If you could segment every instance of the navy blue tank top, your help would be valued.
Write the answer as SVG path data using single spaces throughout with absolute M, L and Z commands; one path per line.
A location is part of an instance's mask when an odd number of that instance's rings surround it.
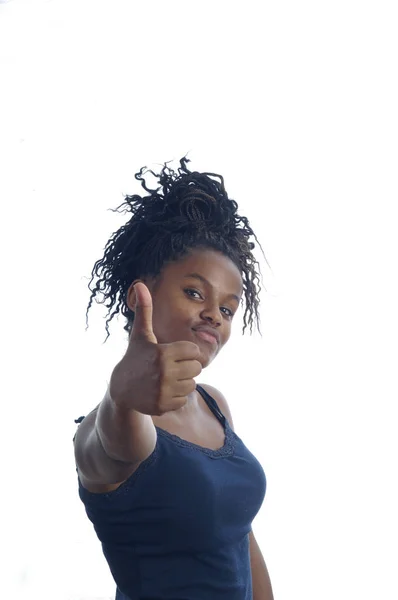
M 102 544 L 103 552 L 117 586 L 116 600 L 252 600 L 252 584 L 249 548 L 249 536 L 252 522 L 263 502 L 266 488 L 266 477 L 260 464 L 232 429 L 213 398 L 201 386 L 196 387 L 211 410 L 224 426 L 225 444 L 218 450 L 208 449 L 182 439 L 156 426 L 157 442 L 153 452 L 123 484 L 113 491 L 105 493 L 91 493 L 83 487 L 78 477 L 79 496 Z

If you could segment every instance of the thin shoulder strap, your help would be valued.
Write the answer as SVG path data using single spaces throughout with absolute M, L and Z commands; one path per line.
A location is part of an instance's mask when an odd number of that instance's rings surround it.
M 224 416 L 217 403 L 215 399 L 201 386 L 197 384 L 196 388 L 204 399 L 206 403 L 215 415 L 222 423 L 224 425 L 226 421 L 226 417 Z

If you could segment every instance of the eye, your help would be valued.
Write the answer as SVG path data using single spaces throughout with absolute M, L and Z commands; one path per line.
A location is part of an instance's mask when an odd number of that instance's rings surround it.
M 197 290 L 189 288 L 188 288 L 183 291 L 187 294 L 187 295 L 193 298 L 199 299 L 203 299 L 202 298 L 201 294 Z
M 224 314 L 230 318 L 232 318 L 234 315 L 234 313 L 229 309 L 225 307 L 221 307 L 221 310 L 226 312 Z

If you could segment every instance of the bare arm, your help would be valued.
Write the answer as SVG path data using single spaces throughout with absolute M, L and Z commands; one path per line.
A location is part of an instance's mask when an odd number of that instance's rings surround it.
M 203 370 L 198 360 L 199 352 L 197 345 L 184 341 L 167 344 L 158 344 L 152 328 L 152 298 L 146 285 L 140 282 L 131 288 L 135 317 L 126 353 L 113 370 L 104 400 L 82 422 L 75 436 L 75 457 L 81 483 L 90 491 L 99 493 L 113 490 L 126 480 L 153 451 L 156 445 L 157 435 L 152 416 L 176 410 L 187 403 L 187 397 L 196 387 L 194 378 Z
M 250 543 L 250 557 L 252 577 L 253 595 L 253 600 L 274 600 L 274 598 L 271 583 L 266 565 L 260 549 L 252 531 L 249 535 Z
M 110 396 L 108 389 L 103 400 L 82 422 L 77 431 L 75 439 L 75 459 L 81 481 L 83 485 L 93 492 L 102 492 L 114 489 L 129 477 L 143 460 L 150 455 L 156 445 L 156 431 L 151 417 L 130 409 L 122 409 L 115 404 Z

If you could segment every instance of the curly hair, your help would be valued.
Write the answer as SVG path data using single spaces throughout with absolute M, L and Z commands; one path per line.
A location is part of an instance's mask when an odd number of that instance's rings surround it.
M 253 237 L 262 249 L 246 217 L 238 215 L 236 202 L 228 197 L 222 176 L 211 173 L 191 172 L 187 167 L 188 159 L 184 156 L 176 173 L 165 162 L 159 175 L 144 167 L 134 175 L 148 194 L 127 196 L 121 205 L 112 211 L 132 214 L 131 219 L 112 234 L 105 247 L 103 257 L 94 264 L 88 286 L 91 294 L 86 313 L 86 331 L 88 327 L 88 313 L 94 299 L 99 303 L 107 303 L 106 342 L 109 336 L 109 323 L 119 311 L 128 319 L 124 329 L 130 333 L 134 319 L 134 313 L 127 305 L 127 291 L 134 280 L 147 277 L 157 277 L 167 263 L 177 260 L 196 248 L 212 249 L 221 252 L 235 263 L 242 275 L 245 307 L 243 319 L 243 334 L 248 324 L 251 332 L 254 319 L 259 330 L 259 293 L 261 288 L 259 280 L 260 267 L 252 252 L 255 244 L 248 238 Z M 143 175 L 149 172 L 158 179 L 160 186 L 155 190 L 149 189 Z M 103 296 L 102 301 L 95 298 L 100 292 Z M 91 285 L 96 275 L 97 281 L 93 289 Z

